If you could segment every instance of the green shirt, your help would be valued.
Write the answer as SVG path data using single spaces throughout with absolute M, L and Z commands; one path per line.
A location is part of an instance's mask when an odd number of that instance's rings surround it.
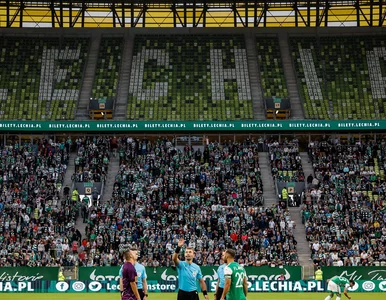
M 89 197 L 86 195 L 85 195 L 82 200 L 82 202 L 86 205 L 90 204 L 89 203 Z
M 228 293 L 226 299 L 229 300 L 246 300 L 246 296 L 245 298 L 243 283 L 244 285 L 244 278 L 246 277 L 246 273 L 244 268 L 236 262 L 232 262 L 225 267 L 224 270 L 225 279 L 231 279 L 231 285 Z
M 350 283 L 348 279 L 343 277 L 337 276 L 335 276 L 331 278 L 332 279 L 330 280 L 339 286 L 344 286 L 345 288 L 349 286 Z

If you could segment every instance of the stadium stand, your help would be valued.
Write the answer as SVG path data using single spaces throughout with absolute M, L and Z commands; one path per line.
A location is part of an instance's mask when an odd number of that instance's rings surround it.
M 253 118 L 252 102 L 244 37 L 236 35 L 228 35 L 200 36 L 192 35 L 180 36 L 176 35 L 167 36 L 141 35 L 136 37 L 135 41 L 127 111 L 127 118 L 131 120 L 228 120 L 249 119 Z
M 272 174 L 274 178 L 280 181 L 289 182 L 297 182 L 304 181 L 304 174 L 301 161 L 301 158 L 299 154 L 299 149 L 298 140 L 294 138 L 291 142 L 286 139 L 281 143 L 277 141 L 270 141 L 268 144 L 270 161 Z
M 289 98 L 288 92 L 285 79 L 284 74 L 283 66 L 280 53 L 280 49 L 278 41 L 276 37 L 257 37 L 257 48 L 258 62 L 260 70 L 260 74 L 262 79 L 262 87 L 265 98 Z
M 0 58 L 0 96 L 2 100 L 0 104 L 0 119 L 7 120 L 52 120 L 73 119 L 79 95 L 89 42 L 89 38 L 68 38 L 64 37 L 58 38 L 10 37 L 2 37 L 0 44 L 1 53 Z
M 116 177 L 112 198 L 99 208 L 91 208 L 87 234 L 90 243 L 98 253 L 111 253 L 110 258 L 102 260 L 100 256 L 90 255 L 83 265 L 109 265 L 118 261 L 119 254 L 127 244 L 135 243 L 140 246 L 142 262 L 149 266 L 171 266 L 170 256 L 180 236 L 184 236 L 188 244 L 197 249 L 197 263 L 205 265 L 213 265 L 219 263 L 221 249 L 231 246 L 236 248 L 240 263 L 247 265 L 268 265 L 297 264 L 296 243 L 291 230 L 286 224 L 290 213 L 277 205 L 267 208 L 261 208 L 262 186 L 259 170 L 257 145 L 246 140 L 243 144 L 233 143 L 222 144 L 211 142 L 203 151 L 186 146 L 182 149 L 177 149 L 171 141 L 160 137 L 154 144 L 145 139 L 122 138 L 119 145 L 120 169 Z M 113 228 L 112 232 L 104 228 Z
M 106 175 L 108 171 L 110 139 L 106 137 L 85 137 L 83 138 L 79 138 L 75 141 L 77 150 L 77 156 L 74 161 L 75 167 L 75 172 L 72 177 L 73 181 L 78 182 L 98 182 L 105 181 Z
M 69 144 L 65 142 L 55 144 L 48 140 L 40 140 L 33 143 L 21 143 L 15 142 L 1 148 L 1 154 L 0 185 L 1 189 L 0 202 L 0 266 L 14 267 L 19 266 L 75 266 L 74 256 L 70 250 L 80 239 L 80 233 L 76 231 L 74 221 L 75 213 L 73 209 L 60 200 L 63 179 L 67 168 Z
M 331 36 L 327 37 L 314 37 L 290 38 L 290 42 L 301 95 L 303 99 L 304 110 L 306 118 L 317 119 L 380 119 L 385 118 L 386 98 L 385 81 L 384 77 L 386 52 L 384 36 Z
M 115 37 L 103 37 L 101 41 L 98 60 L 96 70 L 92 92 L 92 97 L 97 99 L 105 97 L 110 98 L 115 98 L 117 93 L 118 84 L 119 76 L 119 71 L 122 58 L 123 44 L 123 38 Z
M 309 148 L 310 157 L 314 166 L 315 174 L 311 186 L 306 194 L 306 199 L 302 209 L 306 230 L 306 235 L 312 251 L 312 259 L 315 265 L 353 266 L 386 265 L 386 258 L 384 252 L 386 238 L 385 183 L 385 140 L 377 141 L 340 143 L 338 139 L 326 139 L 320 142 L 314 141 L 310 143 Z

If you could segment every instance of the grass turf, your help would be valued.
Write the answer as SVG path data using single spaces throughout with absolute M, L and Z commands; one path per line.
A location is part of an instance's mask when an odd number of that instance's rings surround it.
M 29 293 L 2 293 L 0 296 L 1 300 L 55 300 L 119 300 L 121 296 L 117 293 L 84 293 L 80 294 L 72 293 L 66 293 L 62 294 L 56 293 L 35 293 L 37 294 Z M 247 299 L 250 300 L 296 300 L 324 300 L 328 293 L 250 293 Z M 353 300 L 378 300 L 385 299 L 386 293 L 349 293 Z M 175 300 L 177 295 L 176 293 L 153 293 L 149 295 L 149 300 Z M 210 300 L 214 298 L 212 294 L 210 294 Z M 341 300 L 346 299 L 343 294 Z M 204 299 L 201 293 L 200 300 Z

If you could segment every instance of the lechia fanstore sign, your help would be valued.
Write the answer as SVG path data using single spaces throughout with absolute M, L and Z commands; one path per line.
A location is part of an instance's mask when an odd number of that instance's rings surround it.
M 356 120 L 352 121 L 342 120 L 266 120 L 246 120 L 244 121 L 146 121 L 51 121 L 0 121 L 0 131 L 9 132 L 66 132 L 70 131 L 77 132 L 128 132 L 132 131 L 137 132 L 161 132 L 159 131 L 172 132 L 219 131 L 233 132 L 231 131 L 335 131 L 386 130 L 386 120 Z

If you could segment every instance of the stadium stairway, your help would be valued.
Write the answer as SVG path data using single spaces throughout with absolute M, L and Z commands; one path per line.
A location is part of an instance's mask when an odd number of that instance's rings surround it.
M 69 197 L 71 197 L 72 191 L 73 182 L 72 181 L 72 175 L 74 174 L 75 170 L 75 166 L 74 161 L 77 156 L 76 150 L 72 152 L 70 152 L 70 156 L 66 171 L 65 176 L 63 183 L 63 187 L 62 192 L 63 193 L 63 191 L 64 187 L 70 187 L 70 193 Z M 87 224 L 83 224 L 83 228 L 81 228 L 82 218 L 78 216 L 76 227 L 81 233 L 83 238 L 85 234 L 85 225 Z M 70 269 L 65 269 L 65 274 L 63 274 L 67 277 L 65 278 L 73 276 L 72 271 L 71 273 Z M 62 197 L 65 197 L 64 196 L 62 193 Z
M 273 205 L 271 204 L 277 204 L 278 200 L 277 195 L 275 189 L 275 184 L 272 176 L 271 169 L 268 157 L 268 153 L 266 152 L 259 152 L 259 163 L 261 175 L 263 186 L 264 206 L 269 207 Z
M 123 52 L 122 63 L 120 69 L 120 74 L 119 78 L 117 96 L 113 117 L 116 120 L 125 120 L 126 118 L 128 97 L 129 93 L 130 76 L 132 59 L 133 54 L 134 36 L 128 33 L 125 35 L 125 39 Z
M 76 113 L 76 119 L 79 120 L 83 119 L 88 118 L 89 114 L 88 110 L 90 98 L 92 97 L 92 89 L 95 76 L 98 57 L 101 39 L 101 34 L 94 33 L 91 40 L 92 40 L 89 52 L 87 59 L 87 63 L 85 72 L 80 93 L 79 101 Z
M 308 242 L 306 240 L 305 227 L 302 221 L 299 207 L 292 207 L 288 209 L 290 210 L 292 220 L 294 220 L 296 224 L 296 228 L 294 230 L 294 236 L 297 242 L 297 251 L 299 259 L 299 264 L 305 268 L 303 269 L 312 272 L 310 276 L 307 271 L 306 276 L 310 277 L 313 273 L 312 262 L 310 261 L 311 253 Z M 259 163 L 263 185 L 263 193 L 265 202 L 264 206 L 269 207 L 273 204 L 277 204 L 278 200 L 275 188 L 275 184 L 272 176 L 270 164 L 268 154 L 267 152 L 259 152 Z M 303 165 L 303 171 L 305 167 L 305 170 L 311 172 L 306 168 L 310 167 L 310 163 Z M 303 164 L 303 158 L 302 161 Z
M 307 152 L 300 152 L 301 162 L 302 160 L 302 165 L 306 181 L 307 181 L 307 178 L 311 173 L 314 177 L 314 172 L 311 161 L 310 160 L 309 156 Z M 307 186 L 307 183 L 306 184 Z
M 291 108 L 291 119 L 304 119 L 304 114 L 300 96 L 296 79 L 296 74 L 293 66 L 290 49 L 289 48 L 288 37 L 287 33 L 282 32 L 278 36 L 279 44 L 281 52 L 282 62 L 283 62 L 284 74 L 286 79 L 288 92 L 290 100 Z
M 104 191 L 102 197 L 102 202 L 109 201 L 111 198 L 113 191 L 115 180 L 115 178 L 118 173 L 120 164 L 119 163 L 119 156 L 118 153 L 116 157 L 112 156 L 110 158 L 107 177 L 106 179 Z
M 74 174 L 75 170 L 75 166 L 74 161 L 77 156 L 77 153 L 75 152 L 71 152 L 65 175 L 63 183 L 63 187 L 62 192 L 63 193 L 63 191 L 64 187 L 68 186 L 68 187 L 72 188 L 72 175 Z M 63 196 L 63 194 L 61 195 Z
M 294 235 L 297 242 L 297 250 L 299 259 L 299 263 L 303 266 L 303 278 L 308 279 L 314 275 L 314 270 L 312 265 L 312 261 L 310 261 L 311 253 L 307 239 L 306 241 L 305 227 L 302 222 L 302 218 L 300 209 L 296 207 L 290 208 L 289 209 L 291 213 L 291 218 L 295 221 L 297 225 L 294 231 Z M 314 175 L 314 171 L 307 152 L 300 152 L 300 156 L 302 161 L 302 166 L 305 176 L 305 180 L 310 174 Z
M 302 220 L 300 210 L 298 207 L 290 207 L 289 210 L 291 214 L 291 218 L 296 224 L 296 228 L 295 228 L 293 233 L 295 238 L 297 242 L 297 249 L 299 264 L 304 267 L 308 267 L 308 266 L 312 265 L 312 261 L 310 260 L 311 256 L 311 252 L 308 241 L 306 240 L 305 227 L 303 223 L 302 225 Z M 311 275 L 306 275 L 309 276 Z
M 263 95 L 261 87 L 261 80 L 257 60 L 256 37 L 253 33 L 245 36 L 245 41 L 246 45 L 247 55 L 249 70 L 250 84 L 251 90 L 254 119 L 265 119 L 265 108 L 263 99 Z

